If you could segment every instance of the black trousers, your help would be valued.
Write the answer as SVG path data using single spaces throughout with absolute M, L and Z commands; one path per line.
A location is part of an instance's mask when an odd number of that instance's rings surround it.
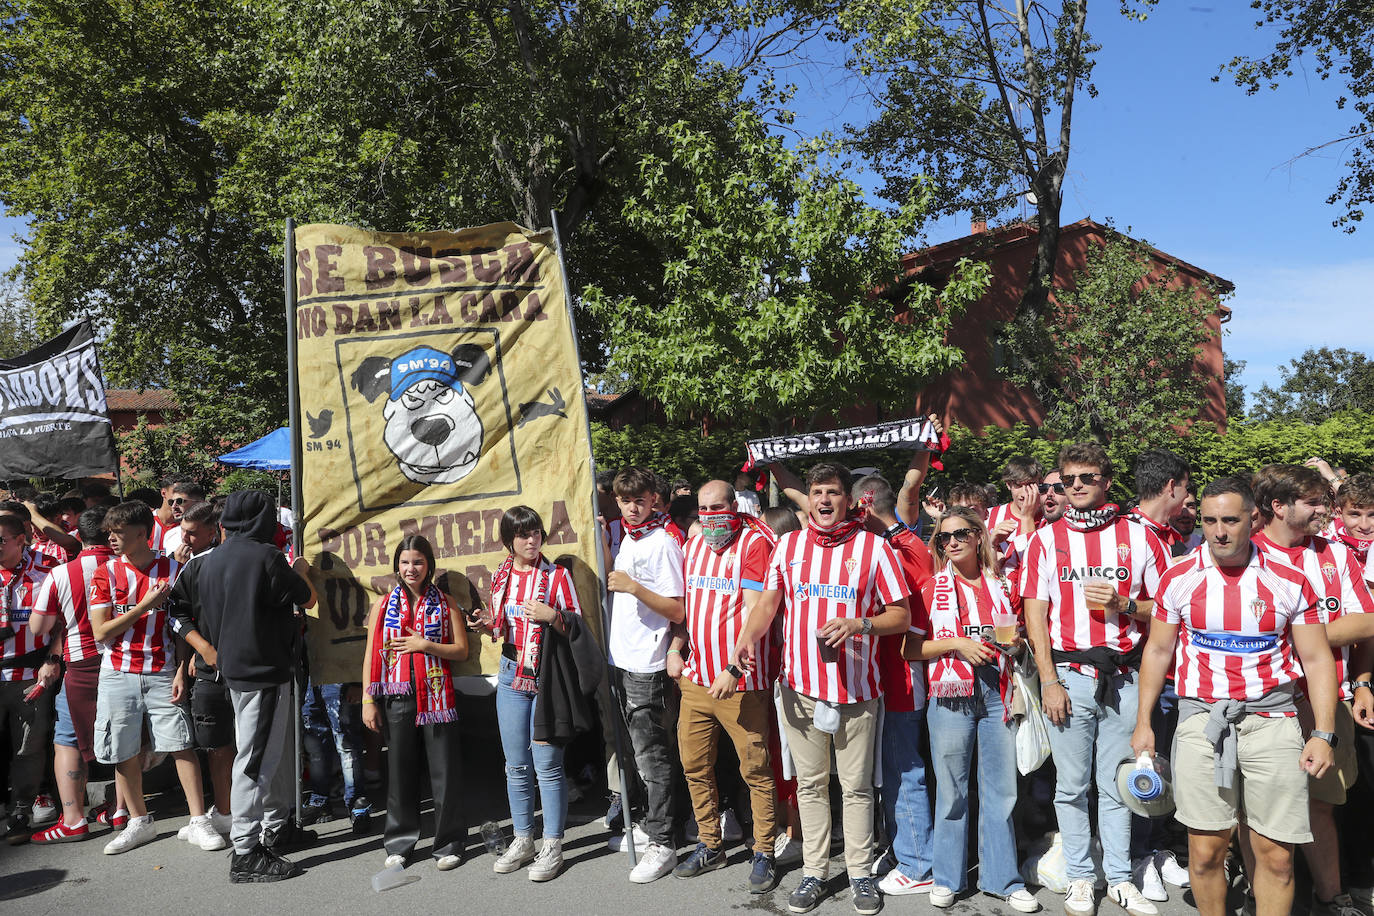
M 381 698 L 388 732 L 388 781 L 384 844 L 387 855 L 411 856 L 420 836 L 421 776 L 427 761 L 434 807 L 435 835 L 431 856 L 436 859 L 449 855 L 462 855 L 468 833 L 462 806 L 460 730 L 458 722 L 416 726 L 416 702 L 413 695 Z

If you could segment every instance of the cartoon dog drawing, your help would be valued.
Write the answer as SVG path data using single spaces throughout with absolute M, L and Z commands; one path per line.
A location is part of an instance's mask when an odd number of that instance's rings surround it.
M 409 480 L 424 484 L 445 484 L 459 481 L 474 469 L 482 450 L 484 427 L 476 411 L 471 388 L 481 384 L 491 373 L 490 359 L 480 345 L 460 344 L 449 354 L 427 346 L 416 347 L 394 359 L 367 357 L 351 375 L 351 386 L 372 404 L 383 391 L 389 394 L 382 411 L 385 422 L 384 442 L 397 459 L 402 474 Z

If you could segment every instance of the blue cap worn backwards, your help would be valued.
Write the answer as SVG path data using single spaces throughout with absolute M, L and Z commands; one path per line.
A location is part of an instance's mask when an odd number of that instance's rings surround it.
M 463 388 L 453 357 L 434 348 L 422 346 L 415 348 L 392 361 L 390 372 L 390 398 L 395 401 L 411 385 L 423 380 L 434 380 L 459 390 Z

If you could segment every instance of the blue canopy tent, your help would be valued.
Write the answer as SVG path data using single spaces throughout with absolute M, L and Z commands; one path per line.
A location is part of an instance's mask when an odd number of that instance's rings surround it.
M 291 433 L 289 428 L 282 427 L 247 445 L 218 457 L 217 461 L 224 464 L 260 470 L 285 472 L 291 469 Z

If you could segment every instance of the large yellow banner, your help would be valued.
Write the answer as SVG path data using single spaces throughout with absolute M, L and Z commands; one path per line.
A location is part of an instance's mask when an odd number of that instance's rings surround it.
M 317 571 L 320 599 L 308 635 L 312 676 L 317 683 L 356 681 L 361 670 L 365 620 L 378 597 L 393 588 L 392 554 L 401 537 L 417 532 L 435 547 L 438 585 L 465 610 L 489 601 L 489 578 L 506 554 L 499 535 L 500 516 L 511 506 L 525 504 L 540 512 L 549 535 L 544 555 L 571 568 L 585 616 L 599 636 L 601 626 L 591 457 L 580 367 L 554 235 L 503 223 L 463 231 L 411 234 L 371 232 L 337 225 L 305 225 L 295 231 L 296 378 L 301 420 L 293 434 L 301 438 L 302 551 Z M 498 652 L 489 640 L 460 673 L 494 673 Z

